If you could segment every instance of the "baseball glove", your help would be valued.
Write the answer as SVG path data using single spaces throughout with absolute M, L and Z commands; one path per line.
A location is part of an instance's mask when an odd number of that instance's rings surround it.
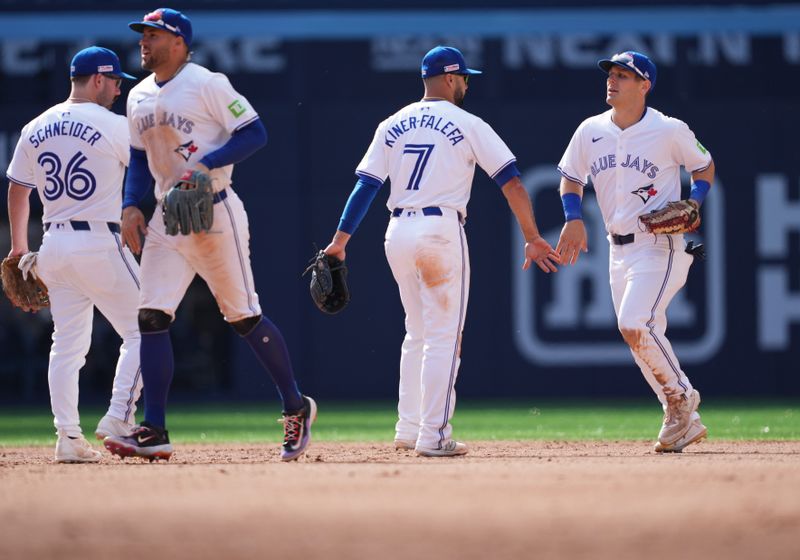
M 36 253 L 29 253 L 22 257 L 18 256 L 4 258 L 0 266 L 0 275 L 2 279 L 3 291 L 14 306 L 26 311 L 35 312 L 50 305 L 47 287 L 35 273 L 35 259 Z
M 167 235 L 173 235 L 206 232 L 210 230 L 213 222 L 213 189 L 210 176 L 200 171 L 187 171 L 176 184 L 167 193 L 162 201 L 163 216 Z
M 656 234 L 671 234 L 692 232 L 699 228 L 701 221 L 699 211 L 699 206 L 696 201 L 690 199 L 670 202 L 662 209 L 653 211 L 647 214 L 639 216 L 639 221 L 648 232 Z
M 329 314 L 335 314 L 343 310 L 350 300 L 350 295 L 346 280 L 347 276 L 347 268 L 344 262 L 337 258 L 326 254 L 321 250 L 311 259 L 310 264 L 303 274 L 303 276 L 311 271 L 310 293 L 313 301 L 322 312 Z

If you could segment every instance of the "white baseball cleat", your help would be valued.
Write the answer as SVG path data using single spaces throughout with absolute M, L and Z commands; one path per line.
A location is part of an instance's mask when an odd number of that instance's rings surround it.
M 102 456 L 100 452 L 92 448 L 83 435 L 72 437 L 66 435 L 66 433 L 59 432 L 55 453 L 55 461 L 58 463 L 96 463 L 100 461 Z
M 96 439 L 103 440 L 107 437 L 112 436 L 125 436 L 130 435 L 135 425 L 124 421 L 107 414 L 100 420 L 94 433 L 95 433 Z
M 424 448 L 417 446 L 416 451 L 418 455 L 428 457 L 450 457 L 468 454 L 468 446 L 464 443 L 451 440 L 439 449 Z
M 416 445 L 416 441 L 409 440 L 395 439 L 394 442 L 394 446 L 395 450 L 401 451 L 407 451 L 414 450 Z
M 665 447 L 671 447 L 684 437 L 691 427 L 693 420 L 693 414 L 697 409 L 701 401 L 699 392 L 693 389 L 690 393 L 682 395 L 668 397 L 667 408 L 663 424 L 658 437 L 658 441 Z
M 693 420 L 687 433 L 672 446 L 665 446 L 659 441 L 655 442 L 654 449 L 655 453 L 681 453 L 684 448 L 691 444 L 700 442 L 706 438 L 708 432 L 707 427 L 703 425 L 699 417 Z

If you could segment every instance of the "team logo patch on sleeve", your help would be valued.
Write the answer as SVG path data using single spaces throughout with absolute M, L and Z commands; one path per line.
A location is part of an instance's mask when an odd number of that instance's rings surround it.
M 239 100 L 235 100 L 230 104 L 227 107 L 234 117 L 238 118 L 246 112 L 246 108 L 243 106 Z

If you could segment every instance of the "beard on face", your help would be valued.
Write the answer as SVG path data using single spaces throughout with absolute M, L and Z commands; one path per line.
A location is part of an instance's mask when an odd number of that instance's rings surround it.
M 459 89 L 454 92 L 454 104 L 459 108 L 463 107 L 464 103 L 465 93 L 463 90 Z
M 161 58 L 158 53 L 151 50 L 147 59 L 143 58 L 141 64 L 143 69 L 152 71 L 154 68 L 158 67 L 161 62 Z

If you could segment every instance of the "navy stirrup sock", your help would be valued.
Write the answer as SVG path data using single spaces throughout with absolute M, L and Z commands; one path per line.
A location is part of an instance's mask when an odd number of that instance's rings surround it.
M 148 423 L 161 428 L 165 427 L 165 415 L 167 399 L 174 372 L 174 359 L 169 330 L 160 332 L 145 332 L 141 333 L 140 355 L 145 406 L 145 419 Z
M 260 322 L 247 334 L 242 337 L 250 345 L 260 362 L 269 373 L 277 387 L 283 403 L 283 410 L 291 412 L 299 410 L 305 405 L 296 383 L 289 355 L 284 338 L 276 326 L 268 319 L 262 316 Z

